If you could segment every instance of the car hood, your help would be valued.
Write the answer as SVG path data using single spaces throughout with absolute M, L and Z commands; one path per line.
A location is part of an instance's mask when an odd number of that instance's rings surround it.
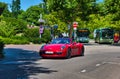
M 65 46 L 65 44 L 48 44 L 44 46 L 44 49 L 47 50 L 60 50 L 62 46 Z

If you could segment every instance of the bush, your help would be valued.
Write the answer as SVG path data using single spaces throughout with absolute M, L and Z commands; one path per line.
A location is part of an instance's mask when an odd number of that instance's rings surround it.
M 10 18 L 6 17 L 2 17 L 0 23 L 0 36 L 5 37 L 9 37 L 17 35 L 15 34 L 19 34 L 22 33 L 26 28 L 27 30 L 27 26 L 25 25 L 27 25 L 25 21 L 18 19 L 12 18 L 8 17 Z
M 36 44 L 45 43 L 49 42 L 51 39 L 50 30 L 49 29 L 45 29 L 42 35 L 41 36 L 43 37 L 39 38 L 40 33 L 39 35 L 39 28 L 32 28 L 30 29 L 26 29 L 23 35 L 25 36 L 23 37 L 25 37 L 31 42 Z
M 26 39 L 19 40 L 15 39 L 5 38 L 0 37 L 1 40 L 3 40 L 4 44 L 29 44 L 29 41 L 25 40 Z
M 32 37 L 30 39 L 31 42 L 35 43 L 35 44 L 40 44 L 40 43 L 48 43 L 49 41 L 51 41 L 51 35 L 50 35 L 50 30 L 49 29 L 45 29 L 43 34 L 41 35 L 41 38 L 39 37 L 39 35 L 35 36 L 33 35 L 34 37 Z M 35 33 L 35 32 L 34 32 Z M 36 35 L 36 34 L 35 34 Z
M 21 40 L 27 40 L 27 38 L 23 36 L 13 36 L 9 38 L 12 38 L 10 39 Z
M 37 44 L 41 44 L 42 42 L 41 38 L 32 38 L 31 41 L 32 43 Z
M 2 20 L 6 22 L 7 22 L 9 28 L 10 26 L 13 27 L 15 29 L 16 33 L 21 33 L 27 28 L 26 24 L 27 25 L 26 21 L 19 19 L 17 19 L 9 17 L 4 17 Z
M 1 15 L 7 5 L 6 3 L 0 2 L 0 15 Z
M 24 37 L 25 37 L 31 42 L 35 44 L 38 44 L 42 43 L 41 37 L 40 39 L 39 36 L 40 35 L 39 32 L 39 28 L 32 28 L 30 29 L 26 29 L 24 33 Z
M 0 40 L 0 58 L 4 57 L 3 56 L 4 44 L 2 40 Z
M 93 34 L 90 34 L 89 37 L 90 39 L 94 39 L 94 38 Z
M 41 41 L 45 43 L 49 43 L 47 42 L 51 41 L 51 34 L 49 29 L 45 29 L 43 35 L 42 33 L 42 37 Z
M 33 28 L 29 29 L 26 29 L 24 32 L 23 36 L 27 38 L 31 41 L 32 38 L 38 38 L 39 36 L 39 28 Z

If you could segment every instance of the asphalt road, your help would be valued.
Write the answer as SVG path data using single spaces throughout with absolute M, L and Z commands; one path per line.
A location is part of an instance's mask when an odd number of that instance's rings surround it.
M 5 52 L 5 58 L 1 60 L 0 61 L 0 79 L 120 79 L 120 46 L 118 45 L 100 44 L 96 44 L 92 42 L 88 43 L 90 44 L 85 44 L 85 56 L 81 57 L 80 56 L 69 58 L 71 59 L 41 59 L 41 58 L 38 53 L 40 46 L 41 45 L 6 45 L 4 50 Z

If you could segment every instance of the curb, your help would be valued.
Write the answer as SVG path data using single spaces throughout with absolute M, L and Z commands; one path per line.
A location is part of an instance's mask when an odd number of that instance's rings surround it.
M 112 45 L 116 46 L 120 46 L 120 43 L 115 43 Z

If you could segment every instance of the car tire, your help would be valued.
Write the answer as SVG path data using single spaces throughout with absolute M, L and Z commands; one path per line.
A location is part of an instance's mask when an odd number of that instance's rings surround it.
M 67 59 L 71 58 L 71 50 L 72 49 L 68 48 L 66 56 L 66 60 Z
M 81 51 L 81 55 L 79 56 L 84 56 L 84 47 L 82 47 Z

